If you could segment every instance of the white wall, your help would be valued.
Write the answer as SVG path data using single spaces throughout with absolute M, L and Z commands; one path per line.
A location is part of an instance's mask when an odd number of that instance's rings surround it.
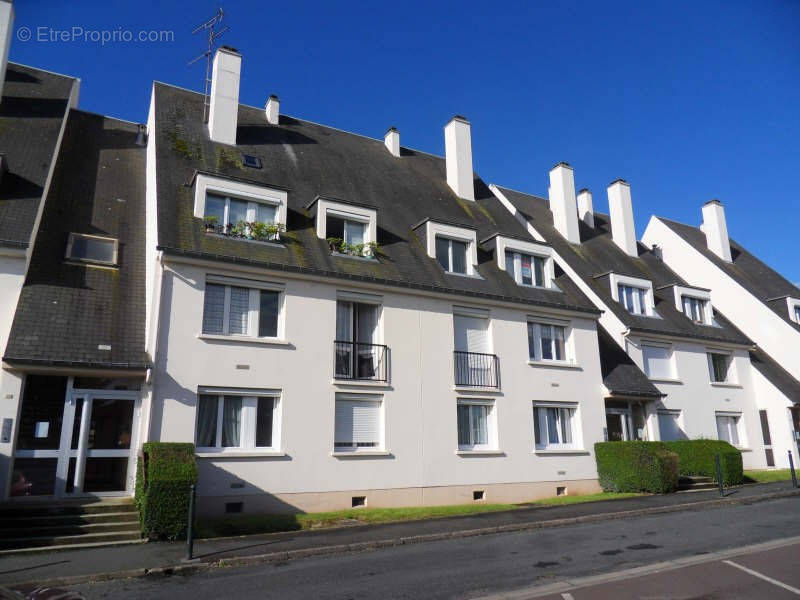
M 643 237 L 643 242 L 649 246 L 656 244 L 660 247 L 664 261 L 692 285 L 711 289 L 712 304 L 717 308 L 742 331 L 796 378 L 800 380 L 800 352 L 796 352 L 800 344 L 800 333 L 783 320 L 759 300 L 654 216 L 650 221 Z
M 794 437 L 794 430 L 790 410 L 792 403 L 763 375 L 753 368 L 753 379 L 757 400 L 757 408 L 761 410 L 767 410 L 767 416 L 770 430 L 775 467 L 780 468 L 789 468 L 788 451 L 792 452 L 797 468 L 798 447 Z M 763 438 L 759 437 L 758 442 L 763 452 Z
M 199 340 L 203 307 L 203 288 L 207 272 L 253 277 L 253 272 L 234 273 L 232 267 L 208 268 L 172 261 L 163 278 L 160 331 L 154 378 L 155 382 L 151 439 L 194 442 L 196 392 L 199 385 L 282 389 L 282 457 L 200 458 L 200 495 L 308 492 L 588 479 L 597 478 L 592 444 L 602 440 L 603 395 L 594 319 L 582 317 L 571 320 L 579 368 L 569 369 L 528 365 L 527 323 L 525 308 L 490 307 L 493 352 L 499 356 L 503 392 L 468 395 L 495 399 L 501 456 L 457 456 L 456 403 L 453 375 L 453 305 L 482 306 L 463 299 L 452 300 L 344 285 L 329 280 L 319 282 L 260 274 L 265 280 L 285 283 L 285 345 Z M 391 349 L 391 382 L 387 385 L 337 385 L 332 382 L 336 290 L 383 294 L 382 339 Z M 383 393 L 385 410 L 385 445 L 390 457 L 333 458 L 334 399 L 336 391 Z M 585 452 L 571 455 L 534 455 L 532 403 L 535 399 L 579 402 Z M 231 481 L 247 481 L 245 489 L 231 491 Z

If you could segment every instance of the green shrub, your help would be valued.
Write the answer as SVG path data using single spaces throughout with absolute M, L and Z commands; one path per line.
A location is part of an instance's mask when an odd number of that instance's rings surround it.
M 678 454 L 680 475 L 698 475 L 712 477 L 716 482 L 717 478 L 714 455 L 719 454 L 723 481 L 724 485 L 737 485 L 742 483 L 744 479 L 741 452 L 726 441 L 703 439 L 693 440 L 663 442 L 667 449 Z
M 595 444 L 595 453 L 598 470 L 599 482 L 603 490 L 609 492 L 638 492 L 667 493 L 676 490 L 678 479 L 678 455 L 666 449 L 664 445 L 658 442 L 603 442 Z
M 190 443 L 176 443 L 148 442 L 143 445 L 143 450 L 137 465 L 136 503 L 139 510 L 141 526 L 143 535 L 152 539 L 174 539 L 185 537 L 188 519 L 190 486 L 196 482 L 197 476 L 194 445 Z

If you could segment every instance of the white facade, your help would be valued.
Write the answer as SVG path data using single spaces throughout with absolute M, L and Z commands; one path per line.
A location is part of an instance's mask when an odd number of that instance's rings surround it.
M 800 342 L 800 334 L 761 301 L 700 252 L 693 247 L 656 217 L 652 217 L 643 237 L 643 242 L 649 246 L 658 245 L 664 262 L 689 282 L 709 288 L 712 301 L 733 323 L 795 378 L 800 378 L 800 357 L 796 350 Z M 755 404 L 758 409 L 767 410 L 776 466 L 788 467 L 788 450 L 798 457 L 798 450 L 791 410 L 796 410 L 794 403 L 763 375 L 752 367 L 751 371 L 755 390 Z M 712 244 L 723 247 L 717 236 L 712 238 Z
M 154 371 L 154 396 L 149 438 L 154 440 L 195 442 L 199 389 L 269 390 L 278 396 L 274 448 L 200 452 L 200 510 L 210 514 L 223 513 L 227 501 L 244 501 L 245 510 L 319 510 L 351 507 L 352 496 L 364 495 L 369 506 L 382 506 L 473 502 L 473 492 L 483 491 L 488 502 L 522 501 L 556 494 L 561 486 L 575 493 L 597 489 L 593 444 L 602 440 L 602 388 L 594 318 L 561 312 L 544 312 L 532 307 L 481 303 L 465 298 L 415 294 L 324 279 L 296 278 L 257 269 L 169 259 L 165 262 L 160 303 L 160 332 Z M 263 282 L 282 289 L 280 334 L 270 341 L 202 335 L 204 291 L 209 276 L 222 275 Z M 380 302 L 378 339 L 391 350 L 388 382 L 334 380 L 337 297 L 355 298 L 364 293 Z M 487 315 L 490 352 L 499 357 L 502 384 L 499 391 L 454 386 L 454 311 Z M 334 449 L 335 401 L 341 395 L 363 395 L 381 402 L 381 444 L 367 451 L 339 452 Z M 527 324 L 530 319 L 555 319 L 568 323 L 567 345 L 574 360 L 561 366 L 529 361 Z M 571 446 L 537 450 L 534 439 L 533 402 L 575 410 Z M 458 400 L 491 405 L 487 448 L 460 450 L 457 429 Z

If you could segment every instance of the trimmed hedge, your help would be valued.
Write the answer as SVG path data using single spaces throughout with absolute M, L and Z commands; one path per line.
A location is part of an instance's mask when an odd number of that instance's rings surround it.
M 599 482 L 603 490 L 609 492 L 636 492 L 667 493 L 676 490 L 678 481 L 678 455 L 666 449 L 663 444 L 656 442 L 634 442 L 603 442 L 595 444 L 595 453 L 598 470 Z
M 152 539 L 174 539 L 185 537 L 188 519 L 190 486 L 197 481 L 194 444 L 184 443 L 149 442 L 144 444 L 137 466 L 136 503 L 139 510 L 141 526 L 143 535 Z
M 729 443 L 721 440 L 700 439 L 692 440 L 662 442 L 667 449 L 679 455 L 679 475 L 698 475 L 712 477 L 716 482 L 717 476 L 714 456 L 719 453 L 723 481 L 724 485 L 738 485 L 742 483 L 744 478 L 741 452 Z

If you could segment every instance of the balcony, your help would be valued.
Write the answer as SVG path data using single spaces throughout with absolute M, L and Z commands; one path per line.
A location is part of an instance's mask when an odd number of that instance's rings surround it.
M 473 388 L 500 389 L 499 358 L 493 354 L 488 354 L 454 351 L 454 360 L 455 385 Z
M 389 348 L 383 345 L 343 341 L 336 340 L 334 344 L 334 378 L 340 380 L 370 381 L 387 382 Z

